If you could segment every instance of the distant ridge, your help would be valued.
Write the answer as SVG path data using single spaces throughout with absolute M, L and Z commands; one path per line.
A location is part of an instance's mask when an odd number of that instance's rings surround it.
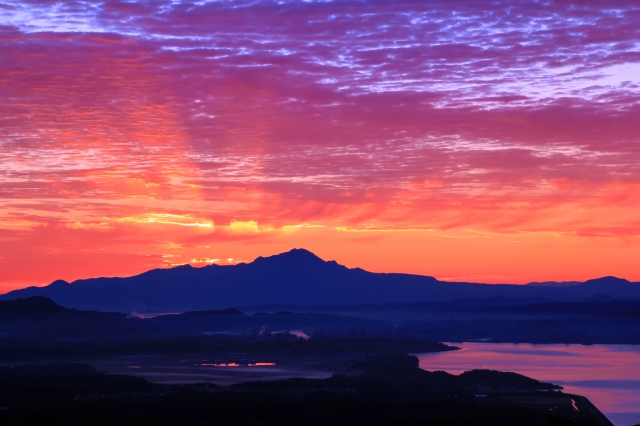
M 21 298 L 5 301 L 0 301 L 0 335 L 27 335 L 32 336 L 37 335 L 51 337 L 71 336 L 76 337 L 88 335 L 94 336 L 98 335 L 116 333 L 126 334 L 136 332 L 135 323 L 126 320 L 125 314 L 88 311 L 66 308 L 57 304 L 53 300 L 40 296 L 33 296 L 25 299 Z
M 531 283 L 527 285 L 496 285 L 437 281 L 434 277 L 395 273 L 372 273 L 358 268 L 350 269 L 333 261 L 325 261 L 306 249 L 294 249 L 287 252 L 268 257 L 259 257 L 251 263 L 225 266 L 213 265 L 197 268 L 187 265 L 166 269 L 155 269 L 136 276 L 124 278 L 99 278 L 80 280 L 70 283 L 58 280 L 45 287 L 32 287 L 13 291 L 1 296 L 0 300 L 10 300 L 35 296 L 45 296 L 63 306 L 124 312 L 136 311 L 177 312 L 275 304 L 303 305 L 322 304 L 368 304 L 455 300 L 470 298 L 491 298 L 500 297 L 523 298 L 537 297 L 553 301 L 569 301 L 602 296 L 624 299 L 640 299 L 640 284 L 614 277 L 604 277 L 580 283 Z
M 564 287 L 573 287 L 582 284 L 582 282 L 576 281 L 570 281 L 558 282 L 552 281 L 548 281 L 546 282 L 531 282 L 526 284 L 527 286 L 546 287 L 553 287 L 557 288 Z
M 632 283 L 628 280 L 612 276 L 606 276 L 601 278 L 591 279 L 584 282 L 574 281 L 554 282 L 556 281 L 540 282 L 532 282 L 525 285 L 532 286 L 557 287 L 573 287 L 579 285 L 585 287 L 596 287 L 611 286 L 611 287 L 630 284 Z

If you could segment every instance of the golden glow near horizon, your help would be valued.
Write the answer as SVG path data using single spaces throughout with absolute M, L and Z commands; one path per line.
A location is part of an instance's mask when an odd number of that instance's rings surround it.
M 125 217 L 113 219 L 111 220 L 118 222 L 133 222 L 155 224 L 153 223 L 184 226 L 189 227 L 210 228 L 214 228 L 213 222 L 203 220 L 201 221 L 195 220 L 189 215 L 182 215 L 162 213 L 149 213 L 145 215 L 137 217 Z
M 418 273 L 451 280 L 518 283 L 552 280 L 582 280 L 609 274 L 640 281 L 640 150 L 640 41 L 636 32 L 640 17 L 630 3 L 526 3 L 477 7 L 473 3 L 414 2 L 381 4 L 305 3 L 257 1 L 237 8 L 239 0 L 181 5 L 180 1 L 129 8 L 109 2 L 100 5 L 18 2 L 0 11 L 3 99 L 0 118 L 0 291 L 62 279 L 131 275 L 156 267 L 229 265 L 301 247 L 346 265 L 375 271 Z M 283 15 L 290 17 L 286 29 L 280 24 Z

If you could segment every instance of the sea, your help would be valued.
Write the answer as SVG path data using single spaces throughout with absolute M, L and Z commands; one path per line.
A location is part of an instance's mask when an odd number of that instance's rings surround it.
M 440 370 L 455 374 L 478 368 L 515 372 L 538 380 L 563 386 L 566 393 L 578 394 L 587 397 L 615 426 L 627 426 L 640 424 L 640 345 L 590 345 L 536 344 L 510 344 L 471 342 L 469 343 L 448 343 L 462 348 L 458 351 L 418 354 L 421 368 L 432 371 Z

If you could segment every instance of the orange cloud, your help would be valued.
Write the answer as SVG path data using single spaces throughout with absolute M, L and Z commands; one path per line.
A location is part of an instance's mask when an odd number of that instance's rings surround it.
M 303 246 L 346 264 L 381 271 L 404 271 L 460 279 L 483 279 L 491 282 L 586 278 L 610 274 L 638 280 L 640 184 L 639 147 L 640 85 L 635 44 L 638 15 L 628 2 L 594 2 L 575 8 L 550 4 L 514 5 L 510 13 L 495 5 L 489 22 L 484 9 L 473 2 L 457 4 L 455 15 L 446 3 L 406 2 L 372 5 L 366 0 L 345 9 L 341 2 L 265 5 L 261 0 L 237 9 L 226 3 L 193 4 L 187 13 L 179 4 L 118 5 L 107 2 L 95 17 L 88 4 L 32 3 L 19 15 L 0 15 L 0 79 L 2 90 L 0 138 L 0 258 L 4 259 L 0 287 L 46 283 L 56 279 L 139 273 L 150 268 L 180 264 L 232 263 Z M 283 28 L 282 15 L 291 18 Z
M 148 213 L 143 216 L 115 218 L 111 220 L 118 222 L 132 222 L 148 224 L 163 224 L 184 226 L 188 227 L 207 228 L 214 229 L 214 224 L 210 221 L 194 219 L 191 215 L 183 215 L 164 213 Z

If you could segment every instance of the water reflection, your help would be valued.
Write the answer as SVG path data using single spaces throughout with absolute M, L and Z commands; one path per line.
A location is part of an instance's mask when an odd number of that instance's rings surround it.
M 241 364 L 237 363 L 202 363 L 200 364 L 194 364 L 194 365 L 198 366 L 203 366 L 208 367 L 206 366 L 217 367 L 241 367 Z M 244 365 L 251 367 L 264 367 L 275 366 L 276 364 L 277 363 L 269 362 L 258 362 L 254 363 L 250 363 Z
M 476 368 L 492 369 L 516 372 L 540 380 L 562 385 L 567 393 L 574 393 L 586 396 L 617 426 L 626 426 L 640 422 L 640 346 L 628 345 L 535 345 L 529 344 L 455 343 L 462 350 L 451 352 L 420 354 L 420 367 L 429 370 L 442 370 L 456 374 Z

